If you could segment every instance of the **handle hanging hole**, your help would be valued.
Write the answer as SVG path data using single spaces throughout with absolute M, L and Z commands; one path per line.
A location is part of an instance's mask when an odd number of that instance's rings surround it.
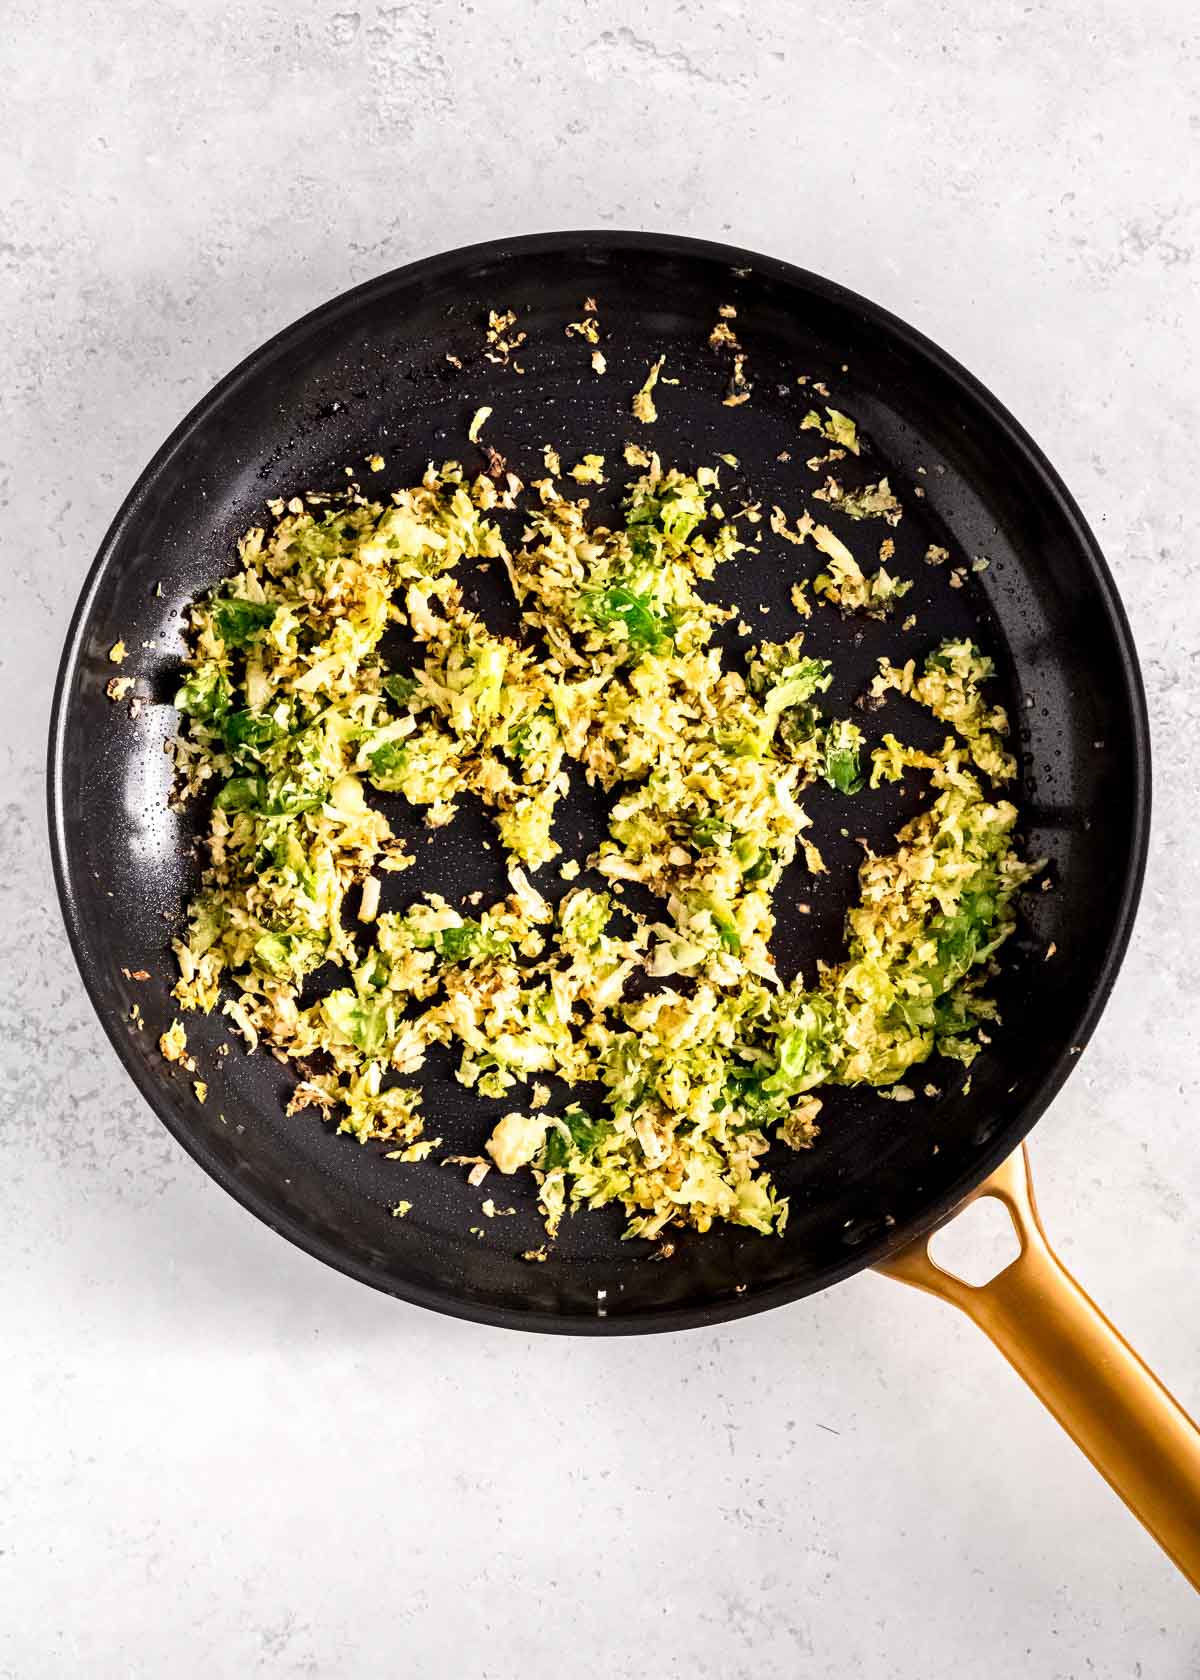
M 982 1287 L 1010 1265 L 1021 1253 L 1020 1241 L 1008 1208 L 999 1198 L 985 1193 L 959 1213 L 930 1239 L 929 1254 L 934 1263 L 971 1287 Z

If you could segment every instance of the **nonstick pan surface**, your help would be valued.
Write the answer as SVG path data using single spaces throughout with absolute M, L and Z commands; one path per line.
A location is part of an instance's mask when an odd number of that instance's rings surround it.
M 650 1331 L 719 1322 L 818 1290 L 878 1260 L 940 1220 L 1018 1144 L 1065 1078 L 1093 1030 L 1125 948 L 1140 886 L 1149 820 L 1149 756 L 1144 701 L 1129 629 L 1105 563 L 1073 500 L 1028 435 L 979 383 L 921 335 L 862 298 L 775 259 L 686 239 L 608 232 L 547 235 L 481 245 L 413 264 L 339 297 L 280 334 L 221 382 L 160 449 L 122 507 L 86 582 L 64 651 L 50 736 L 50 823 L 56 875 L 71 941 L 93 1003 L 124 1064 L 164 1124 L 220 1184 L 285 1237 L 343 1272 L 413 1302 L 488 1323 L 561 1332 Z M 632 436 L 684 468 L 733 452 L 740 466 L 722 471 L 723 500 L 798 511 L 820 479 L 803 464 L 821 442 L 799 426 L 820 380 L 868 439 L 861 476 L 887 475 L 906 506 L 893 567 L 916 586 L 890 623 L 849 621 L 822 607 L 806 625 L 807 651 L 836 659 L 830 710 L 846 714 L 882 655 L 919 657 L 943 635 L 972 632 L 997 659 L 1020 759 L 1025 854 L 1048 857 L 1049 891 L 1030 891 L 997 988 L 1004 1019 L 970 1072 L 937 1061 L 915 1071 L 916 1100 L 900 1105 L 868 1090 L 827 1092 L 818 1145 L 802 1155 L 776 1145 L 769 1164 L 792 1204 L 785 1236 L 769 1239 L 730 1229 L 672 1234 L 673 1257 L 621 1238 L 618 1211 L 577 1214 L 543 1264 L 520 1258 L 543 1239 L 528 1176 L 467 1186 L 462 1168 L 401 1164 L 335 1134 L 311 1111 L 285 1118 L 289 1074 L 267 1055 L 245 1056 L 219 1018 L 188 1017 L 189 1038 L 211 1091 L 203 1107 L 158 1056 L 157 1037 L 172 1019 L 170 939 L 197 873 L 197 816 L 167 810 L 182 609 L 230 569 L 237 535 L 261 518 L 266 499 L 344 483 L 378 449 L 387 465 L 371 489 L 415 482 L 430 457 L 484 465 L 465 433 L 474 410 L 492 406 L 485 437 L 526 481 L 541 471 L 541 446 L 606 454 L 614 482 L 622 444 Z M 797 870 L 777 892 L 779 966 L 786 975 L 838 956 L 862 838 L 882 849 L 923 796 L 893 789 L 846 799 L 822 787 L 804 796 L 831 871 L 817 883 Z M 413 837 L 419 865 L 392 881 L 393 904 L 422 892 L 504 894 L 502 855 L 480 813 L 467 811 L 428 844 L 417 813 L 386 801 L 395 828 Z M 714 586 L 763 635 L 784 638 L 800 627 L 788 595 L 815 557 L 767 534 L 761 554 L 723 567 Z M 498 1116 L 522 1101 L 482 1102 L 455 1084 L 447 1062 L 430 1068 L 426 1127 L 448 1154 L 476 1154 Z M 724 406 L 729 367 L 706 343 L 720 304 L 734 303 L 754 395 L 741 407 Z M 578 783 L 557 833 L 580 856 L 602 835 L 604 802 Z M 941 737 L 918 708 L 896 698 L 881 714 L 860 714 L 870 742 L 888 728 L 921 744 Z M 526 339 L 508 367 L 484 359 L 487 310 L 514 308 Z M 118 637 L 148 703 L 135 720 L 103 695 Z M 608 372 L 595 376 L 586 344 L 564 334 L 589 295 L 597 300 Z M 957 591 L 921 557 L 930 542 L 990 563 Z M 468 574 L 468 598 L 498 627 L 516 623 L 496 575 Z M 652 360 L 666 354 L 656 426 L 637 427 L 629 403 Z M 859 555 L 885 531 L 874 524 L 849 533 Z M 479 1210 L 488 1195 L 517 1215 L 488 1221 Z M 537 878 L 550 897 L 563 890 L 552 865 Z M 600 512 L 614 508 L 617 485 L 591 497 Z

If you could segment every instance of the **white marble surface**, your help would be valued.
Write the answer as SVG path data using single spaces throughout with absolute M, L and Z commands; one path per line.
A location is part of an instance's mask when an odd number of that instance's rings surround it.
M 1196 536 L 1199 37 L 1191 0 L 979 0 L 517 4 L 90 3 L 8 0 L 0 43 L 0 393 L 2 824 L 0 1227 L 0 1674 L 7 1676 L 489 1676 L 625 1675 L 1184 1680 L 1200 1671 L 1200 1628 L 1192 1594 L 982 1339 L 947 1309 L 871 1277 L 732 1329 L 621 1343 L 526 1339 L 409 1310 L 326 1271 L 258 1226 L 184 1157 L 132 1091 L 93 1019 L 67 954 L 44 853 L 42 738 L 57 650 L 84 570 L 121 495 L 161 437 L 218 376 L 265 336 L 332 293 L 416 255 L 489 235 L 552 226 L 641 226 L 716 236 L 798 260 L 875 297 L 955 351 L 1031 425 L 1094 522 L 1122 587 L 1145 663 L 1156 742 L 1157 804 L 1148 885 L 1133 948 L 1100 1032 L 1034 1139 L 1046 1218 L 1095 1294 L 1185 1401 L 1200 1400 L 1197 1294 L 1200 881 L 1200 580 Z

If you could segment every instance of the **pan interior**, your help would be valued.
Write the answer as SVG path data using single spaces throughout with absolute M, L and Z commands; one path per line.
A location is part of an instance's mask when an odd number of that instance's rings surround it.
M 159 453 L 118 518 L 87 586 L 64 661 L 52 749 L 52 832 L 69 928 L 94 1003 L 130 1070 L 167 1125 L 224 1185 L 293 1240 L 373 1285 L 451 1312 L 550 1329 L 655 1329 L 737 1314 L 824 1286 L 941 1214 L 1025 1133 L 1070 1065 L 1110 982 L 1132 911 L 1144 842 L 1146 764 L 1136 667 L 1112 586 L 1077 512 L 1029 442 L 975 383 L 918 337 L 853 296 L 778 263 L 691 242 L 605 235 L 522 241 L 422 263 L 349 294 L 280 336 L 215 391 Z M 227 1035 L 217 1018 L 188 1017 L 189 1037 L 211 1094 L 202 1108 L 157 1056 L 157 1036 L 172 1019 L 170 938 L 198 869 L 193 818 L 167 810 L 181 609 L 229 570 L 236 536 L 262 518 L 265 499 L 338 484 L 379 450 L 384 488 L 416 482 L 430 457 L 483 465 L 465 430 L 478 406 L 493 407 L 486 435 L 525 481 L 539 474 L 546 442 L 570 462 L 591 451 L 609 458 L 610 488 L 590 494 L 598 515 L 615 510 L 622 444 L 633 437 L 685 469 L 731 451 L 739 466 L 722 468 L 722 500 L 798 512 L 820 477 L 804 467 L 820 440 L 799 428 L 820 381 L 870 441 L 861 476 L 887 475 L 907 510 L 895 532 L 873 521 L 848 535 L 864 563 L 884 533 L 896 538 L 895 570 L 915 584 L 900 613 L 882 625 L 818 609 L 805 627 L 807 651 L 835 660 L 829 711 L 847 716 L 882 654 L 919 657 L 943 635 L 973 633 L 996 658 L 1019 752 L 1025 853 L 1049 858 L 1053 891 L 1026 893 L 1022 929 L 1005 950 L 1001 1026 L 971 1071 L 936 1062 L 915 1071 L 916 1100 L 901 1106 L 867 1090 L 827 1092 L 818 1147 L 798 1155 L 777 1144 L 769 1164 L 792 1203 L 786 1235 L 769 1239 L 729 1229 L 673 1234 L 673 1259 L 658 1261 L 650 1244 L 621 1242 L 617 1211 L 576 1215 L 543 1265 L 519 1258 L 543 1239 L 528 1177 L 469 1188 L 460 1169 L 394 1162 L 333 1133 L 311 1112 L 283 1117 L 290 1076 L 266 1055 L 217 1054 Z M 851 801 L 820 786 L 804 795 L 831 872 L 817 883 L 797 869 L 776 894 L 780 967 L 788 974 L 838 956 L 862 838 L 881 849 L 923 797 L 918 790 L 866 792 Z M 503 857 L 487 819 L 471 808 L 431 839 L 401 802 L 385 802 L 396 830 L 412 836 L 419 864 L 393 882 L 393 903 L 423 892 L 504 894 Z M 815 557 L 767 534 L 761 552 L 722 568 L 714 586 L 763 637 L 783 638 L 802 628 L 788 597 Z M 496 1118 L 523 1098 L 486 1103 L 459 1088 L 442 1062 L 427 1081 L 427 1133 L 445 1138 L 445 1153 L 477 1153 Z M 725 406 L 729 365 L 706 345 L 720 304 L 733 303 L 754 394 L 746 405 Z M 108 648 L 120 636 L 156 702 L 134 719 L 105 699 Z M 579 778 L 555 832 L 579 856 L 603 834 L 604 804 Z M 896 699 L 879 715 L 859 714 L 870 743 L 886 728 L 922 744 L 942 735 L 917 708 Z M 490 309 L 514 308 L 526 339 L 508 367 L 485 359 L 484 323 Z M 506 628 L 514 614 L 497 573 L 464 573 L 470 603 Z M 930 542 L 990 563 L 957 591 L 921 558 Z M 596 297 L 608 372 L 593 374 L 586 345 L 563 330 Z M 651 362 L 666 354 L 656 425 L 639 427 L 629 405 Z M 490 1222 L 479 1211 L 488 1194 L 518 1213 Z M 549 897 L 564 891 L 552 864 L 537 879 Z M 414 1204 L 407 1220 L 390 1216 L 401 1197 Z

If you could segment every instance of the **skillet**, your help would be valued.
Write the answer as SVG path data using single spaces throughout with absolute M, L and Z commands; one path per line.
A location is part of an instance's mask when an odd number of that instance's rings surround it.
M 120 509 L 84 585 L 63 652 L 51 727 L 49 797 L 55 873 L 69 936 L 91 999 L 128 1072 L 174 1136 L 227 1191 L 289 1240 L 356 1279 L 420 1305 L 504 1327 L 587 1334 L 647 1332 L 713 1324 L 783 1304 L 876 1264 L 947 1295 L 924 1251 L 925 1237 L 980 1188 L 1009 1201 L 1024 1245 L 1016 1277 L 1042 1242 L 1014 1153 L 1077 1061 L 1106 1001 L 1129 937 L 1145 864 L 1151 791 L 1147 717 L 1134 646 L 1110 573 L 1073 499 L 1028 434 L 968 372 L 908 325 L 835 284 L 767 256 L 664 235 L 583 232 L 491 242 L 414 263 L 336 298 L 276 336 L 219 383 L 161 447 Z M 615 1209 L 575 1217 L 543 1265 L 520 1258 L 541 1236 L 531 1193 L 506 1181 L 517 1214 L 477 1236 L 482 1190 L 433 1162 L 404 1166 L 335 1134 L 311 1111 L 285 1119 L 288 1074 L 267 1056 L 219 1055 L 222 1021 L 189 1017 L 189 1039 L 212 1092 L 203 1108 L 161 1062 L 156 1039 L 172 1019 L 170 939 L 198 873 L 196 814 L 167 809 L 182 609 L 229 571 L 237 535 L 261 518 L 267 498 L 344 483 L 376 449 L 385 456 L 384 488 L 415 482 L 430 457 L 478 462 L 465 430 L 478 406 L 493 407 L 487 435 L 525 481 L 537 474 L 546 441 L 571 460 L 597 450 L 614 460 L 635 429 L 629 399 L 658 355 L 666 355 L 656 426 L 639 438 L 681 467 L 735 453 L 727 499 L 798 510 L 818 479 L 803 465 L 820 441 L 799 427 L 820 383 L 861 428 L 872 478 L 885 471 L 905 504 L 894 569 L 911 580 L 915 626 L 852 624 L 822 609 L 807 623 L 806 651 L 836 659 L 830 710 L 845 715 L 882 655 L 918 657 L 944 635 L 973 634 L 995 656 L 1018 755 L 1025 855 L 1047 858 L 1047 891 L 1028 891 L 997 990 L 1003 1021 L 971 1070 L 930 1063 L 931 1094 L 901 1105 L 866 1090 L 829 1092 L 817 1148 L 770 1163 L 792 1206 L 785 1236 L 770 1240 L 732 1229 L 678 1233 L 667 1264 L 647 1244 L 622 1242 Z M 862 839 L 881 848 L 916 805 L 903 787 L 861 796 L 850 818 L 831 789 L 806 794 L 830 876 L 780 887 L 777 949 L 785 973 L 836 957 Z M 394 827 L 417 837 L 418 864 L 395 891 L 503 894 L 501 857 L 479 812 L 467 812 L 426 847 L 413 814 L 387 802 Z M 768 538 L 761 553 L 723 568 L 718 587 L 765 636 L 794 634 L 795 552 Z M 505 1103 L 483 1103 L 454 1083 L 447 1066 L 433 1068 L 426 1095 L 427 1128 L 450 1152 L 476 1153 Z M 706 344 L 720 305 L 732 303 L 754 393 L 744 406 L 725 406 L 729 368 Z M 560 839 L 582 855 L 603 834 L 603 803 L 579 787 L 560 821 Z M 118 637 L 146 703 L 135 720 L 103 696 Z M 484 355 L 487 311 L 513 308 L 526 339 L 506 364 Z M 1185 1540 L 1158 1535 L 1179 1560 L 1190 1539 L 1200 1557 L 1200 1469 L 1181 1494 L 1177 1452 L 1164 1474 L 1187 1507 Z M 988 562 L 957 591 L 922 558 L 930 542 Z M 596 298 L 608 371 L 595 375 L 585 343 L 564 333 Z M 470 577 L 467 598 L 498 625 L 509 611 L 495 578 Z M 1137 1360 L 1130 1386 L 1167 1408 L 1151 1427 L 1182 1415 Z M 914 707 L 865 726 L 870 740 L 889 727 L 923 745 Z M 1080 1427 L 1071 1429 L 1114 1482 L 1127 1480 Z M 1028 1302 L 992 1335 L 1013 1341 Z M 399 1197 L 414 1202 L 406 1220 L 390 1214 Z M 1175 1447 L 1196 1451 L 1189 1424 Z

